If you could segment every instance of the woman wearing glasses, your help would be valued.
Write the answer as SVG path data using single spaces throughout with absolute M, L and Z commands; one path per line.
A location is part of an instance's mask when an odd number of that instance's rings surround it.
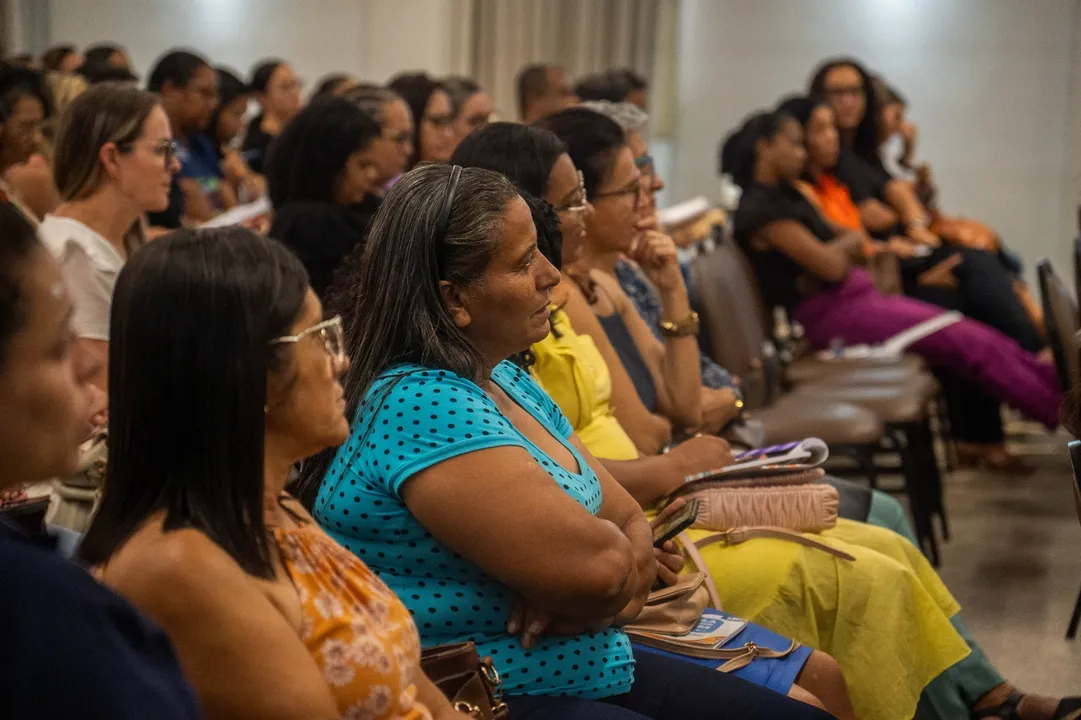
M 640 204 L 651 202 L 649 192 L 624 133 L 616 122 L 592 110 L 574 107 L 546 118 L 540 124 L 562 139 L 573 162 L 582 171 L 585 191 L 595 211 L 586 216 L 586 228 L 577 267 L 587 273 L 595 288 L 593 308 L 617 354 L 606 359 L 610 367 L 622 362 L 646 408 L 684 428 L 700 429 L 703 425 L 701 372 L 697 341 L 698 317 L 692 310 L 672 239 L 655 230 L 640 228 Z M 634 259 L 657 289 L 661 297 L 663 340 L 657 339 L 615 277 L 615 265 L 624 256 Z M 653 453 L 661 447 L 643 442 L 639 447 Z M 704 427 L 711 432 L 718 427 Z
M 344 385 L 353 430 L 347 443 L 305 467 L 304 487 L 319 522 L 381 575 L 415 614 L 425 646 L 470 638 L 497 663 L 513 719 L 692 720 L 721 717 L 823 717 L 819 711 L 713 670 L 634 651 L 620 626 L 638 614 L 658 571 L 647 520 L 635 503 L 584 446 L 556 405 L 510 358 L 548 335 L 551 293 L 561 277 L 540 251 L 531 210 L 507 178 L 485 169 L 428 165 L 409 172 L 391 189 L 374 223 L 363 263 L 337 280 L 354 294 L 343 305 L 352 365 Z
M 343 97 L 356 105 L 380 124 L 381 134 L 372 144 L 372 158 L 378 172 L 377 189 L 371 196 L 375 208 L 391 184 L 406 170 L 414 151 L 414 123 L 411 110 L 402 97 L 392 90 L 378 85 L 362 84 L 345 92 Z
M 366 566 L 328 537 L 284 490 L 293 464 L 349 437 L 340 377 L 347 369 L 339 318 L 326 319 L 299 260 L 279 244 L 233 226 L 221 230 L 179 231 L 156 241 L 132 258 L 117 281 L 112 348 L 109 478 L 100 509 L 79 551 L 101 580 L 158 622 L 170 637 L 209 718 L 237 720 L 328 720 L 339 717 L 408 720 L 464 720 L 420 670 L 417 629 L 404 606 Z
M 55 177 L 63 202 L 40 226 L 39 236 L 62 267 L 75 309 L 73 327 L 80 343 L 86 346 L 101 366 L 93 384 L 106 390 L 111 298 L 118 274 L 131 253 L 143 243 L 143 214 L 162 211 L 168 206 L 171 179 L 179 167 L 167 117 L 156 96 L 121 84 L 104 83 L 91 88 L 72 103 L 60 119 L 54 156 Z
M 408 163 L 408 170 L 421 162 L 447 162 L 452 154 L 457 141 L 454 125 L 454 116 L 450 96 L 437 81 L 422 73 L 398 75 L 388 83 L 388 87 L 402 97 L 409 106 L 415 124 L 413 152 Z

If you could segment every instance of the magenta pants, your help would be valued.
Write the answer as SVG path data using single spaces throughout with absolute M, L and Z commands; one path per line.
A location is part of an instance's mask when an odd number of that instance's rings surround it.
M 984 324 L 967 318 L 916 342 L 909 350 L 921 356 L 932 366 L 946 369 L 983 387 L 988 393 L 1033 419 L 1052 429 L 1059 425 L 1062 395 L 1054 366 L 1025 351 L 1013 340 Z M 941 308 L 903 296 L 884 296 L 876 289 L 869 274 L 856 268 L 842 284 L 819 292 L 802 302 L 795 311 L 795 317 L 805 328 L 809 342 L 818 349 L 826 349 L 835 338 L 841 338 L 848 345 L 881 343 L 904 330 L 943 313 Z

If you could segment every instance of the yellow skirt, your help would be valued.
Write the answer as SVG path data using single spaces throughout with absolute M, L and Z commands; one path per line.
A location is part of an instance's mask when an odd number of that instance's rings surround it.
M 918 549 L 893 531 L 841 519 L 837 527 L 816 537 L 856 557 L 854 562 L 837 558 L 823 551 L 782 540 L 756 539 L 732 547 L 708 546 L 701 553 L 717 585 L 724 610 L 834 656 L 843 669 L 856 713 L 861 720 L 912 720 L 920 694 L 930 681 L 971 652 L 949 621 L 960 607 Z M 693 529 L 690 536 L 697 541 L 712 533 Z

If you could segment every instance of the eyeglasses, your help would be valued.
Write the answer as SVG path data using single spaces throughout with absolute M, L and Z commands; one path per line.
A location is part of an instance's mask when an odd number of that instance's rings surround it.
M 168 168 L 177 155 L 179 150 L 179 146 L 177 142 L 173 140 L 164 140 L 152 146 L 152 152 L 157 156 L 162 157 L 164 166 Z M 130 152 L 136 145 L 138 141 L 126 141 L 117 143 L 117 148 L 122 152 Z
M 454 117 L 448 113 L 443 115 L 424 115 L 423 120 L 430 123 L 436 127 L 437 129 L 444 130 L 451 128 L 454 121 Z
M 856 98 L 862 98 L 865 94 L 863 87 L 859 85 L 853 86 L 841 86 L 830 88 L 824 88 L 824 94 L 829 98 L 839 98 L 849 96 Z
M 616 197 L 626 195 L 634 195 L 634 200 L 633 209 L 637 211 L 641 197 L 644 193 L 642 185 L 642 178 L 640 174 L 635 180 L 633 185 L 629 184 L 626 188 L 600 193 L 594 194 L 593 198 L 594 200 L 610 197 Z
M 635 159 L 635 164 L 646 183 L 646 187 L 648 191 L 657 191 L 658 185 L 654 163 L 654 159 L 649 155 L 644 155 Z
M 584 185 L 584 177 L 582 171 L 577 171 L 578 183 L 578 187 L 575 195 L 565 204 L 552 208 L 557 212 L 568 212 L 581 213 L 586 211 L 588 207 L 587 197 Z
M 295 335 L 278 337 L 270 341 L 270 345 L 298 343 L 306 337 L 313 334 L 318 333 L 322 339 L 326 351 L 336 365 L 340 365 L 345 359 L 344 335 L 342 325 L 342 317 L 338 315 L 310 327 Z

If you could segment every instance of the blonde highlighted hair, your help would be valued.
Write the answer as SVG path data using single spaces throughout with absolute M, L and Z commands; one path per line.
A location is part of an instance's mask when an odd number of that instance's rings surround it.
M 160 102 L 157 96 L 122 83 L 101 83 L 90 88 L 73 101 L 60 118 L 57 130 L 54 153 L 54 172 L 56 185 L 64 202 L 85 199 L 100 189 L 105 180 L 105 173 L 100 158 L 101 149 L 108 143 L 114 143 L 122 149 L 140 137 L 146 120 L 152 111 Z

